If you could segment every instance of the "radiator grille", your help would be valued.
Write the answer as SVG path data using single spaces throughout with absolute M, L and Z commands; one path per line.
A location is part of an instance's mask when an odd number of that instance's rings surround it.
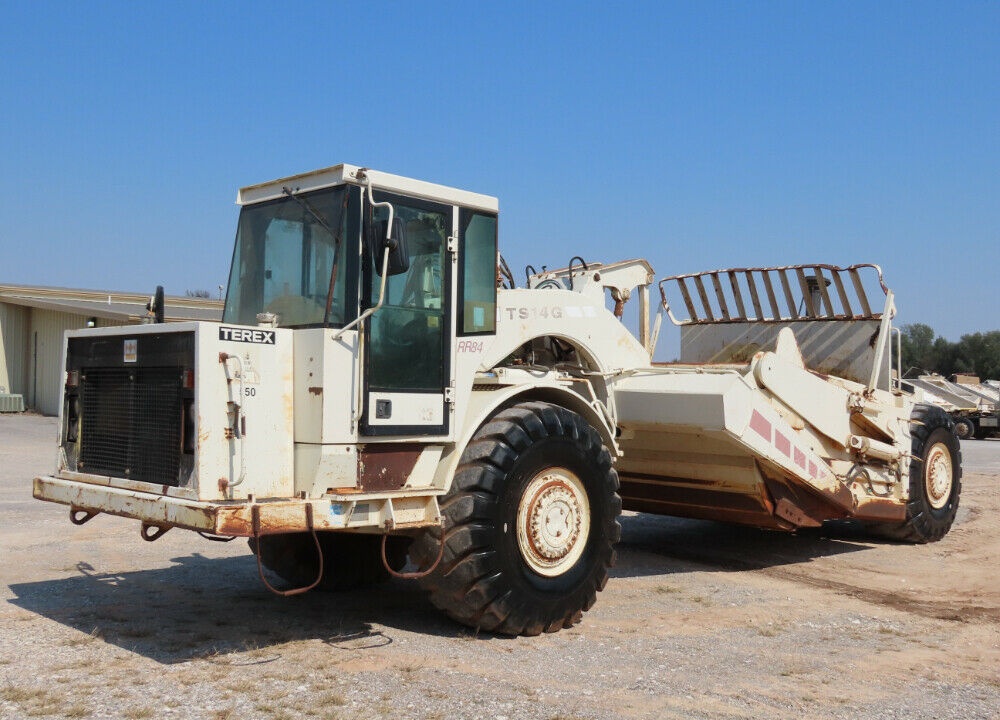
M 124 478 L 163 485 L 177 486 L 180 462 L 182 413 L 181 387 L 182 367 L 132 367 L 128 368 L 87 368 L 81 374 L 81 440 L 79 469 L 83 472 Z

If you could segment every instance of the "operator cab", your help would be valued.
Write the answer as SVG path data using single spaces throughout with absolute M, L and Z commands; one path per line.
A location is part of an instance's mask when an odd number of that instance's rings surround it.
M 372 435 L 403 434 L 408 431 L 448 433 L 443 391 L 452 383 L 451 359 L 455 337 L 495 333 L 496 303 L 497 202 L 495 198 L 346 165 L 241 189 L 237 200 L 241 210 L 223 317 L 224 324 L 253 325 L 265 323 L 292 328 L 324 328 L 345 331 L 362 329 L 366 415 L 362 424 Z M 416 425 L 410 420 L 392 421 L 393 394 L 440 396 L 441 406 Z M 387 270 L 383 288 L 383 263 Z

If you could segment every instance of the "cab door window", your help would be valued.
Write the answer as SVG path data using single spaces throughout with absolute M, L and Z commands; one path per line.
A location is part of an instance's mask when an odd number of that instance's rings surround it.
M 393 205 L 395 217 L 400 219 L 405 229 L 409 263 L 407 272 L 387 278 L 384 305 L 369 320 L 368 386 L 372 390 L 442 391 L 448 376 L 447 352 L 449 323 L 448 278 L 447 238 L 451 229 L 451 208 L 406 198 L 385 196 Z M 381 264 L 381 255 L 369 248 L 370 306 L 378 302 Z M 387 207 L 369 208 L 368 222 L 377 222 L 389 219 Z M 376 193 L 376 200 L 384 199 Z

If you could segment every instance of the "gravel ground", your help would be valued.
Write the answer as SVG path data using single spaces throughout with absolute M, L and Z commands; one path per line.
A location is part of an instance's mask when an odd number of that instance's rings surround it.
M 161 718 L 544 718 L 1000 718 L 1000 441 L 963 441 L 966 477 L 958 523 L 944 541 L 923 547 L 876 542 L 846 524 L 793 536 L 704 522 L 628 514 L 613 579 L 580 625 L 553 635 L 515 639 L 476 634 L 440 616 L 413 582 L 393 581 L 371 590 L 285 599 L 268 594 L 256 577 L 256 565 L 244 543 L 212 544 L 179 530 L 154 543 L 141 542 L 136 522 L 101 515 L 80 528 L 68 523 L 66 508 L 30 499 L 30 479 L 52 465 L 55 419 L 26 415 L 0 417 L 0 718 L 44 717 Z

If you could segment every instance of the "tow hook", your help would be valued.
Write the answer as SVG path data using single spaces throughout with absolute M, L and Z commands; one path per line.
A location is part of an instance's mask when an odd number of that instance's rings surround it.
M 140 533 L 143 540 L 150 542 L 154 542 L 168 532 L 172 528 L 169 526 L 164 526 L 151 524 L 142 522 Z
M 83 510 L 71 507 L 69 514 L 70 516 L 70 521 L 75 525 L 82 525 L 89 521 L 99 513 L 96 511 Z

